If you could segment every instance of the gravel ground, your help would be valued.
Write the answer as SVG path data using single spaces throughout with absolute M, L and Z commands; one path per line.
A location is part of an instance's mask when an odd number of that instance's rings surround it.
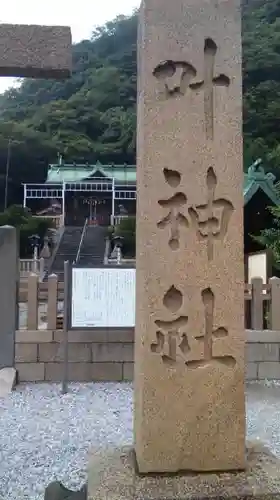
M 100 446 L 132 444 L 132 432 L 133 390 L 131 384 L 110 384 L 71 384 L 69 394 L 62 396 L 60 385 L 54 384 L 22 385 L 6 399 L 0 400 L 0 420 L 1 424 L 0 445 L 0 495 L 3 499 L 32 500 L 42 499 L 45 487 L 53 480 L 60 479 L 68 488 L 79 489 L 88 477 L 86 471 L 88 463 L 87 456 L 89 449 Z M 280 457 L 280 384 L 256 384 L 247 386 L 247 407 L 248 437 L 254 439 L 258 438 L 270 445 L 275 453 Z

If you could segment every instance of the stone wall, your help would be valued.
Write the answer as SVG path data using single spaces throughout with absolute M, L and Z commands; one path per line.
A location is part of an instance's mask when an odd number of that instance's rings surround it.
M 81 331 L 69 331 L 69 381 L 131 381 L 133 377 L 133 359 L 134 337 L 133 329 L 113 329 L 109 330 Z M 37 382 L 48 381 L 57 382 L 61 381 L 63 372 L 63 331 L 17 331 L 15 352 L 17 368 L 20 382 Z
M 110 330 L 80 331 L 69 331 L 69 377 L 71 381 L 133 381 L 133 361 L 134 333 L 133 329 L 112 329 Z M 62 342 L 63 332 L 59 331 L 21 331 L 16 332 L 16 365 L 20 382 L 38 382 L 47 381 L 58 382 L 62 380 L 63 366 L 63 346 Z M 261 331 L 247 330 L 246 358 L 247 380 L 262 379 L 280 379 L 280 331 Z
M 265 380 L 263 379 L 272 380 L 280 380 L 280 331 L 273 331 L 267 330 L 265 331 L 249 330 L 245 333 L 247 334 L 246 357 L 246 369 L 247 371 L 246 376 L 247 380 Z

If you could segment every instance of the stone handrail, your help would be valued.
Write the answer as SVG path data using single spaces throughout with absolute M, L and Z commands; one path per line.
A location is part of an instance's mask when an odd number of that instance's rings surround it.
M 22 278 L 26 278 L 28 277 L 30 273 L 34 273 L 39 276 L 39 279 L 42 280 L 44 276 L 45 267 L 45 263 L 44 258 L 36 259 L 31 258 L 33 259 L 20 259 L 19 263 L 20 277 Z
M 52 215 L 33 215 L 34 218 L 37 218 L 49 220 L 53 223 L 55 229 L 58 229 L 62 227 L 63 225 L 63 216 L 61 215 L 56 216 Z

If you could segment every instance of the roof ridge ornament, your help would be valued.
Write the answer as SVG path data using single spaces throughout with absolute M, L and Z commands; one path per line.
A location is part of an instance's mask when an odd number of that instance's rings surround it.
M 263 161 L 260 157 L 249 167 L 248 172 L 249 176 L 259 180 L 264 180 L 270 183 L 272 187 L 275 187 L 274 183 L 276 179 L 276 176 L 271 172 L 265 172 L 265 170 L 263 166 L 262 167 Z
M 248 175 L 255 178 L 258 177 L 264 177 L 265 175 L 264 168 L 261 166 L 263 162 L 261 158 L 258 158 L 248 169 Z

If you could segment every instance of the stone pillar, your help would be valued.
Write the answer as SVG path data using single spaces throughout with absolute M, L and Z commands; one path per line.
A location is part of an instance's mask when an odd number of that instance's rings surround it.
M 0 229 L 0 319 L 0 369 L 14 366 L 15 337 L 15 333 L 17 326 L 17 292 L 19 275 L 18 266 L 18 248 L 17 233 L 15 228 L 10 226 L 2 226 Z
M 199 471 L 243 469 L 245 465 L 244 343 L 243 208 L 241 41 L 240 0 L 143 0 L 140 15 L 139 38 L 138 136 L 137 183 L 138 190 L 137 225 L 137 273 L 135 371 L 135 451 L 140 472 L 172 472 L 189 469 Z

